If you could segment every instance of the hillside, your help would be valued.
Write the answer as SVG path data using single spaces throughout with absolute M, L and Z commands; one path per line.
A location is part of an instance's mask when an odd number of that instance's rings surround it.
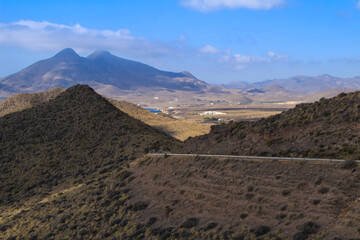
M 51 58 L 39 61 L 24 69 L 11 75 L 5 77 L 0 80 L 0 90 L 5 92 L 26 93 L 44 91 L 56 87 L 68 88 L 76 84 L 87 84 L 100 91 L 107 96 L 123 90 L 134 90 L 138 88 L 163 88 L 172 90 L 193 91 L 200 91 L 208 86 L 206 83 L 195 78 L 194 76 L 187 72 L 178 73 L 163 71 L 142 63 L 121 58 L 113 55 L 106 51 L 97 51 L 86 57 L 81 57 L 72 49 L 68 48 L 61 51 Z
M 344 170 L 340 164 L 299 163 L 270 161 L 256 162 L 225 159 L 186 158 L 172 157 L 145 157 L 133 161 L 127 168 L 115 168 L 111 166 L 101 167 L 98 172 L 81 183 L 75 183 L 70 187 L 56 191 L 37 201 L 30 201 L 16 208 L 1 209 L 0 222 L 0 238 L 11 239 L 15 237 L 29 239 L 235 239 L 292 239 L 296 240 L 311 239 L 355 239 L 359 237 L 360 208 L 357 188 L 360 183 L 359 171 L 352 168 Z
M 189 137 L 193 137 L 205 134 L 209 132 L 209 128 L 205 126 L 189 121 L 176 119 L 169 116 L 165 114 L 155 114 L 148 111 L 134 104 L 124 101 L 119 101 L 111 99 L 108 99 L 114 106 L 133 117 L 142 121 L 147 124 L 164 132 L 182 141 L 186 140 Z
M 149 150 L 168 151 L 179 148 L 179 142 L 157 130 L 127 115 L 86 86 L 77 85 L 60 94 L 56 98 L 20 112 L 11 113 L 0 118 L 0 239 L 251 239 L 355 239 L 359 237 L 360 208 L 358 187 L 360 183 L 360 172 L 357 165 L 351 162 L 339 163 L 318 163 L 270 161 L 252 161 L 195 157 L 154 157 L 143 154 Z M 360 92 L 350 94 L 342 94 L 337 98 L 321 101 L 314 104 L 303 104 L 294 109 L 272 117 L 255 122 L 243 122 L 215 127 L 211 134 L 193 138 L 185 142 L 185 150 L 191 147 L 205 149 L 205 145 L 199 145 L 200 139 L 209 148 L 226 153 L 231 139 L 236 144 L 250 136 L 254 146 L 261 136 L 265 136 L 267 147 L 277 143 L 269 138 L 280 129 L 280 133 L 295 131 L 300 137 L 307 138 L 298 131 L 301 125 L 306 133 L 311 118 L 320 132 L 311 134 L 320 142 L 325 130 L 332 130 L 334 126 L 345 126 L 341 130 L 344 136 L 348 127 L 354 136 L 357 125 Z M 252 132 L 243 137 L 244 123 Z M 333 141 L 338 144 L 344 141 L 339 134 Z M 214 131 L 218 134 L 212 143 Z M 352 140 L 358 142 L 357 135 Z M 220 145 L 227 141 L 227 145 Z
M 119 166 L 152 149 L 168 148 L 177 143 L 176 140 L 117 109 L 105 99 L 96 93 L 88 86 L 76 85 L 62 93 L 54 99 L 23 111 L 8 114 L 0 118 L 0 200 L 0 204 L 9 205 L 20 202 L 35 196 L 44 196 L 58 186 L 75 182 L 82 182 L 88 176 L 96 173 L 101 166 Z
M 55 98 L 56 97 L 66 89 L 58 87 L 54 88 L 47 91 L 36 93 L 24 93 L 16 94 L 2 101 L 0 101 L 0 117 L 10 113 L 20 111 L 39 105 L 39 104 L 50 100 Z
M 106 99 L 120 110 L 135 118 L 172 136 L 182 141 L 187 139 L 188 137 L 192 137 L 204 134 L 209 132 L 209 128 L 189 121 L 175 119 L 163 114 L 155 114 L 133 104 L 125 101 L 121 101 L 110 99 Z M 0 101 L 0 117 L 10 113 L 20 111 L 40 104 L 54 98 L 66 89 L 62 88 L 55 88 L 44 92 L 16 94 L 3 101 Z
M 360 92 L 355 92 L 347 94 L 343 93 L 336 97 L 329 99 L 322 99 L 317 102 L 297 105 L 294 109 L 289 110 L 277 115 L 257 121 L 250 122 L 244 121 L 230 123 L 224 126 L 213 126 L 209 134 L 193 138 L 185 141 L 184 147 L 178 150 L 182 152 L 224 154 L 255 155 L 266 156 L 283 156 L 306 157 L 335 158 L 360 158 L 360 139 L 359 135 L 360 123 Z

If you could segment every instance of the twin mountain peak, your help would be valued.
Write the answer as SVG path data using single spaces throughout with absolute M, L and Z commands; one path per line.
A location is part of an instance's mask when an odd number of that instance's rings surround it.
M 118 57 L 107 51 L 96 51 L 86 57 L 81 57 L 72 48 L 66 48 L 59 52 L 54 57 L 39 61 L 24 69 L 14 74 L 8 76 L 0 80 L 0 90 L 11 93 L 44 91 L 56 87 L 68 88 L 77 84 L 84 84 L 92 86 L 95 89 L 107 87 L 117 90 L 135 90 L 139 88 L 161 88 L 174 90 L 195 91 L 200 91 L 209 85 L 204 82 L 199 80 L 191 74 L 187 72 L 181 72 L 177 73 L 173 72 L 163 71 L 142 63 Z

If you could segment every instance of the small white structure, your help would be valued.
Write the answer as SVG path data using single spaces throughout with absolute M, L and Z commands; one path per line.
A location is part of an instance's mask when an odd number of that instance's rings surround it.
M 214 111 L 208 111 L 200 113 L 200 115 L 225 115 L 226 113 Z

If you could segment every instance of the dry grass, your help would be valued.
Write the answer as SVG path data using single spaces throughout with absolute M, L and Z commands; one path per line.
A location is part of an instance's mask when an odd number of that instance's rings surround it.
M 176 119 L 164 114 L 155 114 L 148 111 L 131 103 L 125 101 L 121 101 L 110 99 L 108 99 L 114 106 L 133 117 L 138 119 L 144 122 L 149 125 L 154 127 L 182 141 L 186 140 L 188 137 L 192 137 L 205 134 L 209 132 L 209 126 L 205 125 L 201 125 L 190 121 L 184 120 L 180 120 Z
M 58 87 L 54 88 L 47 91 L 36 93 L 25 93 L 15 94 L 14 96 L 7 98 L 7 99 L 0 102 L 0 117 L 10 113 L 24 110 L 30 108 L 39 104 L 43 102 L 45 102 L 55 98 L 61 93 L 66 90 L 66 89 Z

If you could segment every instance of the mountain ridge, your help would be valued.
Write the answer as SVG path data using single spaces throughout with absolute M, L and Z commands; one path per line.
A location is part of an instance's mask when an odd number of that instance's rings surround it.
M 360 89 L 360 76 L 356 76 L 351 78 L 343 78 L 332 76 L 328 74 L 323 74 L 316 76 L 303 76 L 301 75 L 283 79 L 275 79 L 260 81 L 261 82 L 250 83 L 239 81 L 221 85 L 226 88 L 231 88 L 247 90 L 247 89 L 256 88 L 263 89 L 270 86 L 275 85 L 281 86 L 285 89 L 302 95 L 319 93 L 323 91 L 326 91 L 338 89 Z

